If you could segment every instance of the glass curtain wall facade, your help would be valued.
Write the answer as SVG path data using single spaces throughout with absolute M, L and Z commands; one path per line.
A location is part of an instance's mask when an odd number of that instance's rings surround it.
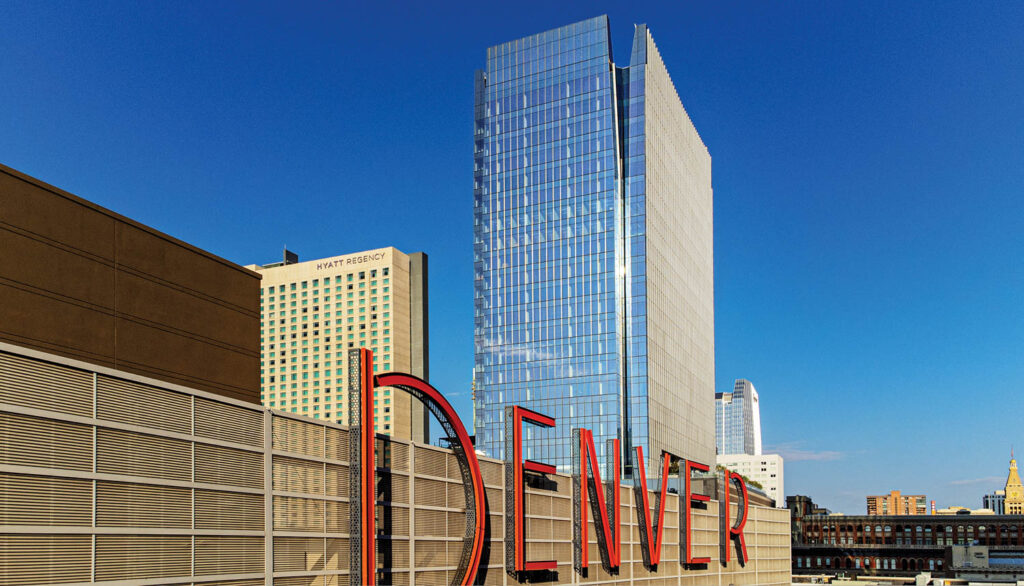
M 759 403 L 758 394 L 752 382 L 742 379 L 737 379 L 732 393 L 716 393 L 716 436 L 718 453 L 723 455 L 734 454 L 762 455 Z
M 553 464 L 563 471 L 571 469 L 571 429 L 581 427 L 592 429 L 599 458 L 604 460 L 606 440 L 622 437 L 622 450 L 641 444 L 647 456 L 663 448 L 685 457 L 713 459 L 713 287 L 711 283 L 710 156 L 706 165 L 706 234 L 689 235 L 708 242 L 698 255 L 708 265 L 698 290 L 708 298 L 696 308 L 687 299 L 675 300 L 676 311 L 688 309 L 705 312 L 700 374 L 673 386 L 669 378 L 688 378 L 670 359 L 665 360 L 663 381 L 653 381 L 652 356 L 668 355 L 666 342 L 681 341 L 680 354 L 688 354 L 686 335 L 670 336 L 651 347 L 647 317 L 674 304 L 669 298 L 650 299 L 651 223 L 645 185 L 651 162 L 646 154 L 645 73 L 651 40 L 645 26 L 637 26 L 630 67 L 618 68 L 613 64 L 607 16 L 602 16 L 489 48 L 486 67 L 475 78 L 474 193 L 476 426 L 477 447 L 493 457 L 503 457 L 503 406 L 515 403 L 556 418 L 555 430 L 525 429 L 525 457 Z M 689 444 L 659 435 L 660 429 L 685 428 L 691 414 L 695 422 L 685 434 L 698 440 Z M 651 408 L 660 402 L 667 408 L 655 416 Z M 686 320 L 669 320 L 669 329 Z M 659 249 L 674 244 L 658 241 Z

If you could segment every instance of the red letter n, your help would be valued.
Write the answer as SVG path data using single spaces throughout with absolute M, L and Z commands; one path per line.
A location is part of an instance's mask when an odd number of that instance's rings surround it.
M 592 431 L 578 428 L 573 430 L 572 449 L 573 455 L 574 557 L 574 567 L 582 575 L 589 566 L 587 503 L 589 501 L 595 522 L 599 550 L 604 568 L 609 573 L 616 572 L 620 564 L 621 542 L 620 519 L 620 488 L 621 471 L 618 439 L 608 441 L 606 445 L 607 472 L 611 479 L 609 488 L 603 486 L 598 466 Z M 606 498 L 603 488 L 609 493 Z

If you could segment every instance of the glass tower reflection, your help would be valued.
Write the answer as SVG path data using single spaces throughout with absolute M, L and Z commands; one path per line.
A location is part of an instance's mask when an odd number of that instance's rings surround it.
M 629 68 L 616 68 L 612 62 L 608 18 L 603 16 L 488 48 L 486 70 L 476 72 L 474 143 L 474 300 L 477 448 L 494 457 L 503 457 L 503 406 L 516 403 L 556 418 L 555 430 L 525 429 L 525 457 L 570 469 L 572 427 L 592 429 L 599 458 L 603 460 L 606 440 L 622 437 L 624 450 L 640 444 L 650 454 L 648 371 L 647 227 L 644 82 L 648 41 L 646 27 L 637 27 Z M 713 456 L 713 407 L 709 407 L 710 452 Z

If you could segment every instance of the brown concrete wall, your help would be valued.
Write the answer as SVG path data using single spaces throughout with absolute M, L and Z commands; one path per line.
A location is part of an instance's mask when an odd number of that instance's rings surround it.
M 0 340 L 252 402 L 259 402 L 259 275 L 241 267 L 0 164 Z

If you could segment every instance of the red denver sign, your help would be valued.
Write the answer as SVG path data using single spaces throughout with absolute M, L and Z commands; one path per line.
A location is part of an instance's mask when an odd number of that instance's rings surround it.
M 349 350 L 351 434 L 350 449 L 350 584 L 376 585 L 376 527 L 375 434 L 372 408 L 374 387 L 390 387 L 405 390 L 424 403 L 444 428 L 460 467 L 466 498 L 466 528 L 461 559 L 451 584 L 465 586 L 475 583 L 483 554 L 487 515 L 483 478 L 473 446 L 458 415 L 439 391 L 418 377 L 403 373 L 372 374 L 372 352 L 364 348 Z M 583 428 L 572 429 L 573 481 L 574 569 L 584 575 L 589 567 L 587 508 L 593 516 L 602 566 L 609 573 L 616 574 L 621 563 L 620 472 L 619 439 L 608 441 L 607 479 L 604 483 L 598 468 L 592 432 Z M 505 521 L 505 570 L 515 578 L 537 580 L 542 572 L 556 569 L 556 560 L 526 560 L 525 527 L 525 473 L 553 474 L 556 467 L 522 458 L 522 426 L 523 422 L 547 428 L 555 426 L 555 419 L 518 406 L 510 406 L 505 409 L 505 482 L 506 486 Z M 661 453 L 661 484 L 655 500 L 656 518 L 651 517 L 642 447 L 637 446 L 633 455 L 634 495 L 640 519 L 641 548 L 646 568 L 655 573 L 660 562 L 669 473 L 674 463 L 680 472 L 683 491 L 680 530 L 680 564 L 692 568 L 710 564 L 710 558 L 692 556 L 691 523 L 693 505 L 703 506 L 712 496 L 693 492 L 692 471 L 709 472 L 709 465 L 683 459 L 667 452 Z M 734 541 L 740 565 L 748 561 L 744 532 L 749 506 L 746 486 L 740 474 L 724 471 L 719 510 L 721 563 L 726 566 L 731 558 L 728 542 Z M 730 486 L 734 483 L 739 487 L 738 518 L 729 519 Z

